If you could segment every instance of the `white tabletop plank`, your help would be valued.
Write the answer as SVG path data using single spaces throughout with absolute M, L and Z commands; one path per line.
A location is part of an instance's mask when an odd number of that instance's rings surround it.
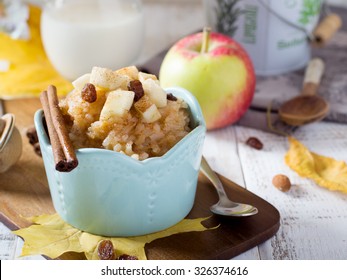
M 0 222 L 0 260 L 26 259 L 29 260 L 41 260 L 45 259 L 40 255 L 37 255 L 19 258 L 18 256 L 20 256 L 23 244 L 23 240 L 12 233 L 5 225 Z
M 17 237 L 15 235 L 11 234 L 10 230 L 4 225 L 0 222 L 0 259 L 4 260 L 5 259 L 14 259 L 16 248 L 16 241 Z
M 316 185 L 313 181 L 300 177 L 285 164 L 284 158 L 289 146 L 287 138 L 249 128 L 232 126 L 225 129 L 209 132 L 206 138 L 204 154 L 216 171 L 246 188 L 271 203 L 281 212 L 281 226 L 279 232 L 270 240 L 259 246 L 259 252 L 255 249 L 243 254 L 237 258 L 258 259 L 347 259 L 347 195 L 337 192 L 330 191 Z M 322 122 L 315 124 L 308 125 L 298 130 L 294 135 L 314 152 L 347 162 L 347 125 Z M 276 189 L 272 184 L 272 177 L 279 173 L 286 174 L 291 180 L 293 186 L 287 194 Z M 244 143 L 251 136 L 256 137 L 264 143 L 264 148 L 259 151 L 248 146 Z
M 281 228 L 274 238 L 259 247 L 261 259 L 347 259 L 347 198 L 346 194 L 330 191 L 318 186 L 312 180 L 301 178 L 284 164 L 284 156 L 288 148 L 288 144 L 286 138 L 254 130 L 238 127 L 237 130 L 240 144 L 239 154 L 243 169 L 247 188 L 274 205 L 281 213 Z M 316 153 L 347 162 L 347 126 L 329 123 L 320 123 L 303 127 L 294 135 Z M 280 192 L 271 183 L 273 176 L 279 173 L 286 174 L 291 180 L 294 187 L 287 193 Z M 256 136 L 264 142 L 264 148 L 261 152 L 242 144 L 249 136 Z

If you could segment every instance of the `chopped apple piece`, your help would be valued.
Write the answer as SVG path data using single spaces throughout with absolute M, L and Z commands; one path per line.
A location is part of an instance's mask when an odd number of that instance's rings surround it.
M 142 84 L 145 80 L 150 79 L 151 79 L 157 82 L 158 84 L 159 82 L 156 76 L 155 75 L 142 72 L 139 72 L 138 74 L 138 78 L 141 82 Z
M 161 115 L 158 109 L 155 105 L 156 104 L 152 104 L 142 115 L 144 120 L 148 123 L 151 123 L 156 121 L 160 119 L 161 117 Z
M 85 85 L 85 84 L 90 83 L 90 78 L 91 74 L 90 73 L 86 73 L 88 74 L 85 74 L 81 76 L 74 81 L 72 83 L 73 86 L 76 90 L 81 91 L 82 91 L 82 90 Z
M 136 66 L 128 66 L 130 67 L 125 67 L 118 70 L 114 71 L 114 73 L 127 76 L 132 80 L 137 80 L 139 72 Z
M 98 67 L 93 67 L 90 78 L 90 83 L 91 83 L 98 87 L 109 90 L 114 90 L 120 88 L 124 89 L 124 88 L 130 80 L 128 76 L 123 75 L 114 72 L 110 69 Z
M 151 101 L 147 95 L 144 96 L 136 102 L 134 104 L 135 109 L 141 114 L 144 120 L 148 123 L 152 123 L 161 118 L 161 115 L 157 107 Z
M 130 109 L 133 103 L 134 97 L 134 92 L 130 91 L 118 90 L 114 91 L 108 92 L 108 96 L 100 114 L 100 120 L 104 121 L 114 116 L 124 116 Z
M 159 108 L 165 107 L 167 104 L 167 96 L 166 92 L 162 89 L 160 85 L 156 83 L 157 82 L 151 79 L 146 79 L 142 84 L 145 94 L 148 95 L 148 96 L 153 103 Z

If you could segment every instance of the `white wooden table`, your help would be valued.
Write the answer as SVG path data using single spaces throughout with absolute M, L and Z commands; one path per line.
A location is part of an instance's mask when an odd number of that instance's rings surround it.
M 318 186 L 310 180 L 301 178 L 284 163 L 284 156 L 288 148 L 287 138 L 257 130 L 236 126 L 209 133 L 206 140 L 204 153 L 216 171 L 244 186 L 249 190 L 271 203 L 279 210 L 281 217 L 281 225 L 277 234 L 272 238 L 259 246 L 235 258 L 237 259 L 343 259 L 347 260 L 347 195 L 330 191 Z M 316 153 L 347 162 L 347 125 L 322 122 L 305 126 L 293 135 Z M 271 183 L 273 176 L 279 173 L 286 174 L 290 179 L 293 185 L 289 193 L 283 193 L 277 190 Z M 255 136 L 264 143 L 264 149 L 260 151 L 248 147 L 244 142 L 251 136 Z
M 288 148 L 288 144 L 286 138 L 258 130 L 237 126 L 230 126 L 224 129 L 208 133 L 204 148 L 204 155 L 216 171 L 246 188 L 271 203 L 279 210 L 281 217 L 281 225 L 277 234 L 266 242 L 234 258 L 251 260 L 264 259 L 347 259 L 347 195 L 329 191 L 318 186 L 310 180 L 301 178 L 284 164 L 284 156 Z M 145 0 L 145 10 L 148 20 L 146 24 L 147 34 L 143 52 L 138 61 L 144 61 L 182 36 L 203 26 L 204 19 L 200 1 L 195 0 L 187 1 L 165 1 Z M 323 122 L 315 124 L 308 125 L 297 131 L 294 135 L 314 152 L 347 162 L 347 125 L 332 123 Z M 17 259 L 21 252 L 22 240 L 13 235 L 7 227 L 0 223 L 0 259 Z M 291 180 L 294 185 L 289 193 L 282 193 L 272 186 L 272 177 L 279 173 L 286 174 Z M 248 147 L 245 142 L 249 136 L 254 136 L 260 139 L 264 144 L 264 149 L 260 151 Z M 40 256 L 32 256 L 25 259 L 44 259 Z M 165 29 L 156 23 L 166 21 Z M 345 0 L 341 0 L 341 4 L 347 4 Z

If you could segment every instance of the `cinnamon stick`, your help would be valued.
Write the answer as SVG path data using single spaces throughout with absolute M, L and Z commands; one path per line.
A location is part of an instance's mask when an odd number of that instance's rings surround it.
M 40 98 L 43 108 L 45 115 L 48 131 L 53 151 L 54 161 L 55 159 L 56 170 L 62 172 L 69 172 L 74 169 L 78 165 L 78 161 L 67 131 L 62 114 L 58 105 L 58 99 L 56 89 L 54 86 L 49 86 L 48 89 L 41 94 Z
M 62 149 L 60 143 L 59 139 L 55 130 L 54 127 L 51 116 L 48 102 L 47 91 L 43 91 L 40 96 L 40 99 L 43 109 L 48 130 L 48 132 L 52 148 L 53 154 L 54 159 L 56 167 L 56 170 L 60 170 L 65 164 L 65 157 Z

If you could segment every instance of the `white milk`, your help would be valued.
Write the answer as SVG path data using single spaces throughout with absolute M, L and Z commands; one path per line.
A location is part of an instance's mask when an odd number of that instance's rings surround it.
M 82 1 L 68 1 L 62 6 L 53 8 L 49 7 L 43 11 L 41 19 L 41 35 L 45 50 L 50 60 L 59 73 L 68 79 L 72 80 L 86 73 L 90 72 L 93 66 L 108 67 L 106 68 L 117 69 L 134 63 L 141 50 L 143 42 L 144 30 L 143 15 L 141 10 L 134 6 L 134 1 L 119 1 L 113 0 L 99 1 L 86 0 Z

